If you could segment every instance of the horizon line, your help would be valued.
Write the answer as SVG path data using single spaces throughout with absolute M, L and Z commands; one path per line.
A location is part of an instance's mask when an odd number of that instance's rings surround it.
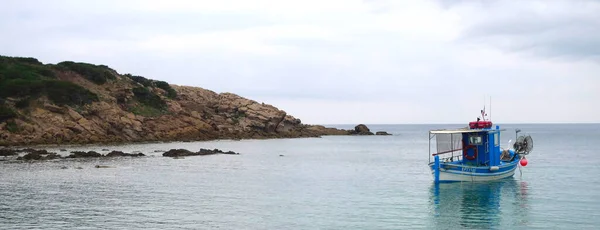
M 322 123 L 316 125 L 356 125 L 360 124 L 371 125 L 468 125 L 468 123 L 333 123 L 327 124 Z M 526 122 L 508 122 L 506 123 L 493 123 L 496 124 L 566 124 L 564 125 L 573 124 L 600 124 L 600 122 L 530 122 L 532 123 Z

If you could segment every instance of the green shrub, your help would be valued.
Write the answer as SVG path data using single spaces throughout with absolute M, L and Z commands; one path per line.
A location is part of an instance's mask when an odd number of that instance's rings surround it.
M 0 80 L 5 79 L 39 79 L 44 77 L 55 78 L 55 74 L 51 67 L 51 66 L 44 65 L 35 59 L 33 58 L 17 58 L 0 56 Z
M 94 79 L 104 75 L 103 79 L 110 77 L 114 78 L 107 66 L 96 66 L 89 64 L 82 63 L 64 62 L 60 66 L 44 65 L 35 58 L 10 57 L 0 56 L 0 99 L 11 97 L 20 97 L 21 99 L 14 105 L 18 108 L 26 108 L 31 100 L 45 94 L 53 102 L 60 105 L 84 105 L 98 100 L 98 96 L 86 89 L 76 84 L 65 81 L 55 80 L 55 69 L 59 69 L 64 68 L 89 74 Z
M 148 87 L 152 86 L 152 80 L 139 76 L 128 74 L 123 75 L 131 79 L 136 82 L 141 84 L 146 87 Z
M 18 109 L 23 109 L 28 107 L 29 106 L 31 101 L 31 97 L 27 97 L 23 98 L 19 100 L 15 103 L 15 107 L 20 108 Z
M 1 56 L 0 54 L 0 63 L 21 63 L 37 65 L 41 65 L 43 64 L 36 59 L 31 57 L 17 57 Z
M 97 95 L 80 86 L 70 82 L 57 80 L 37 80 L 15 79 L 0 82 L 0 97 L 4 98 L 9 97 L 27 97 L 21 100 L 28 100 L 32 98 L 36 98 L 42 95 L 47 95 L 50 100 L 55 103 L 61 105 L 83 105 L 99 100 Z M 24 102 L 18 102 L 17 107 L 22 108 L 30 103 L 28 101 Z
M 137 87 L 132 89 L 132 93 L 133 92 L 136 99 L 141 103 L 150 107 L 161 110 L 165 110 L 167 109 L 167 105 L 165 101 L 157 95 L 149 90 L 145 87 Z
M 36 58 L 28 57 L 11 57 L 17 62 L 24 63 L 36 65 L 43 65 L 43 63 L 39 62 Z
M 10 120 L 11 121 L 8 121 L 5 127 L 8 131 L 12 133 L 15 133 L 21 130 L 19 128 L 18 126 L 14 121 Z
M 11 108 L 7 107 L 4 105 L 0 105 L 0 122 L 3 122 L 9 119 L 11 119 L 17 117 L 17 113 L 13 110 Z
M 156 117 L 165 114 L 165 111 L 149 106 L 142 104 L 138 105 L 137 105 L 130 107 L 130 111 L 135 114 L 138 115 L 140 115 L 146 117 Z
M 42 80 L 23 79 L 11 79 L 0 82 L 0 97 L 15 97 L 34 96 L 38 96 L 43 91 L 44 87 Z
M 136 82 L 141 84 L 146 87 L 155 87 L 160 88 L 166 91 L 167 95 L 165 95 L 169 98 L 175 98 L 177 95 L 176 91 L 166 82 L 164 81 L 157 81 L 150 79 L 144 77 L 127 74 L 123 75 L 131 79 Z
M 175 98 L 177 95 L 177 93 L 167 82 L 163 81 L 155 81 L 154 83 L 156 87 L 160 88 L 166 91 L 167 93 L 167 97 L 171 98 Z
M 95 65 L 87 63 L 81 63 L 69 61 L 65 61 L 57 64 L 60 69 L 67 69 L 77 73 L 81 75 L 85 78 L 97 84 L 103 84 L 110 80 L 114 80 L 115 76 L 111 73 L 111 69 L 106 66 L 102 65 Z
M 73 83 L 65 81 L 47 80 L 43 82 L 45 86 L 45 91 L 49 99 L 55 103 L 61 105 L 84 105 L 99 100 L 97 95 L 82 87 Z

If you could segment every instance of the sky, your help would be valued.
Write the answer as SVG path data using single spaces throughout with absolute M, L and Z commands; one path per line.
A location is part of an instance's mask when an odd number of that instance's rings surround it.
M 217 92 L 229 92 L 277 107 L 309 124 L 377 124 L 466 123 L 476 119 L 484 105 L 495 123 L 600 123 L 600 1 L 594 0 L 320 0 L 114 0 L 95 1 L 65 0 L 4 0 L 0 9 L 0 55 L 34 57 L 45 63 L 56 63 L 67 60 L 107 65 L 121 73 L 130 73 L 179 85 L 197 86 Z

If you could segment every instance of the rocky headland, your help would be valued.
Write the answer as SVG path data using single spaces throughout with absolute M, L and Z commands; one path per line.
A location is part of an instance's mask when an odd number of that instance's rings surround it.
M 121 74 L 107 66 L 66 61 L 56 64 L 44 64 L 33 58 L 8 57 L 0 56 L 0 146 L 46 145 L 170 141 L 193 141 L 223 139 L 251 139 L 274 138 L 317 137 L 324 135 L 373 135 L 366 126 L 360 125 L 354 130 L 344 130 L 316 125 L 303 124 L 300 120 L 273 106 L 245 98 L 232 93 L 218 93 L 198 87 L 180 86 L 129 74 Z

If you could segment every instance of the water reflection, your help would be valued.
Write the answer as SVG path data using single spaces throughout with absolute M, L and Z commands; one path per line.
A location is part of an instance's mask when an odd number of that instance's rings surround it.
M 506 180 L 478 183 L 464 183 L 432 184 L 430 191 L 431 216 L 436 229 L 474 228 L 481 229 L 516 227 L 527 225 L 529 207 L 527 203 L 527 196 L 528 186 L 526 182 L 518 182 L 511 178 Z

